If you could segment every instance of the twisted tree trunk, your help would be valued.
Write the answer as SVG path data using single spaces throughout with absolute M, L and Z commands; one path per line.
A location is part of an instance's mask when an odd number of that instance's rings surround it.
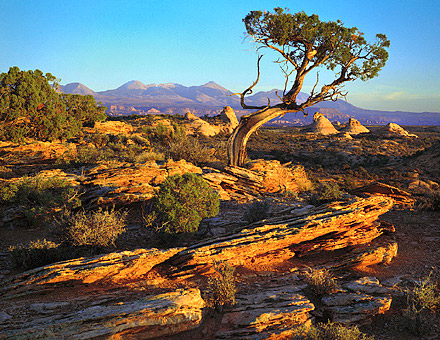
M 229 165 L 234 166 L 243 166 L 246 158 L 246 144 L 251 134 L 257 130 L 260 126 L 274 118 L 278 117 L 288 112 L 294 112 L 291 110 L 287 110 L 281 107 L 268 107 L 270 108 L 265 108 L 256 112 L 242 117 L 240 120 L 239 124 L 235 129 L 233 133 L 229 138 L 227 147 L 228 149 L 228 155 Z

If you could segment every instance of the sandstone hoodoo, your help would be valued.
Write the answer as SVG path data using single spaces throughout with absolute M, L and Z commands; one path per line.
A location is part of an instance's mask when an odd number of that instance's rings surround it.
M 237 119 L 236 115 L 234 111 L 231 107 L 227 106 L 225 106 L 221 112 L 219 116 L 220 119 L 226 123 L 226 128 L 230 134 L 237 127 L 239 123 Z
M 362 133 L 366 133 L 370 132 L 367 128 L 362 125 L 359 121 L 353 118 L 350 118 L 348 124 L 342 131 L 343 132 L 348 133 L 352 135 L 354 135 Z
M 397 124 L 393 123 L 389 123 L 383 128 L 381 132 L 384 136 L 391 137 L 412 137 L 416 138 L 419 137 L 415 134 L 412 134 L 408 132 L 407 131 Z
M 330 135 L 339 133 L 332 124 L 322 113 L 316 112 L 313 118 L 313 122 L 310 126 L 311 133 L 312 132 L 317 134 L 326 135 Z

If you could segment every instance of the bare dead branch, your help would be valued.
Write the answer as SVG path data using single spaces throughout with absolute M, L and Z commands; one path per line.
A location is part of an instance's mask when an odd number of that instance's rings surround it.
M 241 93 L 234 93 L 229 96 L 238 95 L 239 95 L 241 99 L 240 101 L 243 109 L 262 109 L 266 108 L 270 106 L 270 100 L 268 100 L 268 105 L 266 106 L 248 106 L 245 102 L 244 100 L 246 95 L 251 94 L 254 92 L 252 90 L 258 82 L 259 81 L 260 73 L 260 61 L 263 56 L 264 55 L 260 55 L 258 58 L 257 63 L 257 77 L 253 84 Z
M 314 92 L 317 85 L 319 81 L 319 72 L 317 72 L 317 79 L 315 84 L 311 92 L 310 96 L 314 96 Z

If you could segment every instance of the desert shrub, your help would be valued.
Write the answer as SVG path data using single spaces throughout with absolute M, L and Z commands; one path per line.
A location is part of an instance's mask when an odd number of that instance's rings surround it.
M 162 153 L 158 152 L 151 150 L 153 151 L 144 151 L 137 155 L 134 160 L 137 163 L 143 163 L 149 161 L 164 161 L 165 159 L 165 155 Z
M 134 135 L 130 137 L 131 140 L 137 144 L 141 145 L 142 146 L 146 146 L 150 145 L 150 142 L 146 139 L 138 135 Z
M 182 139 L 186 138 L 186 132 L 184 127 L 174 122 L 171 123 L 171 125 L 164 124 L 160 122 L 154 127 L 144 127 L 141 131 L 147 135 L 149 140 L 156 144 L 164 146 L 168 146 L 172 142 Z
M 108 211 L 100 209 L 98 211 L 86 213 L 87 212 L 77 212 L 79 213 L 65 215 L 59 222 L 63 230 L 64 237 L 70 245 L 77 246 L 106 247 L 110 245 L 114 246 L 117 239 L 125 230 L 125 226 L 126 212 L 117 212 L 113 210 Z
M 423 194 L 421 194 L 417 197 L 416 208 L 420 210 L 436 211 L 440 211 L 440 190 L 435 190 L 437 191 L 431 191 L 427 193 Z
M 330 322 L 328 323 L 319 323 L 315 326 L 305 327 L 300 327 L 294 330 L 292 336 L 292 340 L 374 340 L 374 336 L 369 336 L 363 333 L 359 330 L 357 326 L 346 326 Z
M 243 219 L 245 222 L 250 224 L 258 221 L 266 219 L 269 215 L 270 208 L 270 204 L 269 201 L 265 200 L 255 200 L 249 205 L 248 206 L 243 215 Z
M 91 165 L 107 161 L 115 157 L 115 151 L 111 148 L 104 148 L 100 150 L 93 146 L 86 146 L 84 147 L 77 147 L 76 152 L 74 153 L 65 153 L 58 161 L 57 159 L 57 164 L 66 167 L 82 167 L 87 165 Z
M 110 140 L 111 142 L 116 144 L 121 143 L 126 143 L 128 139 L 127 135 L 123 134 L 120 134 L 116 135 L 112 135 Z
M 217 272 L 217 276 L 209 280 L 209 284 L 211 291 L 211 295 L 208 299 L 208 305 L 213 308 L 217 309 L 221 313 L 223 310 L 224 306 L 229 306 L 235 304 L 235 297 L 236 291 L 235 280 L 234 275 L 235 269 L 226 262 L 224 261 L 220 261 L 215 263 L 214 264 L 214 268 Z
M 408 327 L 411 332 L 417 335 L 421 335 L 429 331 L 429 326 L 430 314 L 436 311 L 440 306 L 440 294 L 438 284 L 432 278 L 432 273 L 418 282 L 415 282 L 414 287 L 403 289 L 407 300 L 407 307 L 404 313 L 405 319 L 406 317 Z
M 339 288 L 333 276 L 328 269 L 315 269 L 310 268 L 304 273 L 305 277 L 305 280 L 313 294 L 320 296 L 333 293 Z
M 311 203 L 314 204 L 321 204 L 339 200 L 342 197 L 343 193 L 337 184 L 333 182 L 321 182 L 317 187 L 316 192 L 312 197 Z
M 203 146 L 194 138 L 185 136 L 184 138 L 177 139 L 171 142 L 170 142 L 168 151 L 169 157 L 176 161 L 183 159 L 198 166 L 202 166 L 208 162 L 212 155 L 209 149 Z
M 105 146 L 106 146 L 110 139 L 108 135 L 99 133 L 96 133 L 91 136 L 92 141 L 96 148 L 102 148 Z
M 13 267 L 27 270 L 35 268 L 66 259 L 66 253 L 58 250 L 59 245 L 53 242 L 44 239 L 42 240 L 31 241 L 28 245 L 13 246 L 9 248 L 9 253 Z
M 20 182 L 3 185 L 0 189 L 0 202 L 7 206 L 10 205 L 20 206 L 26 221 L 26 226 L 34 227 L 42 225 L 49 222 L 62 208 L 71 209 L 79 207 L 82 203 L 77 196 L 77 189 L 73 187 L 65 180 L 55 177 L 45 179 L 39 175 L 32 177 L 24 176 Z
M 143 152 L 143 147 L 137 144 L 129 144 L 131 145 L 123 146 L 123 144 L 121 148 L 117 153 L 118 158 L 124 161 L 131 162 L 136 162 L 137 157 Z M 121 144 L 117 143 L 116 146 Z
M 153 205 L 156 216 L 156 222 L 159 230 L 167 234 L 191 233 L 197 231 L 200 223 L 203 218 L 212 217 L 218 214 L 219 210 L 219 196 L 203 179 L 195 174 L 189 173 L 185 173 L 187 174 L 170 176 L 162 183 L 158 192 L 154 199 Z

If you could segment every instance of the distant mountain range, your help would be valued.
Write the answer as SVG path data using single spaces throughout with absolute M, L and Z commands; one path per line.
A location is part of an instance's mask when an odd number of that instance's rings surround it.
M 126 83 L 115 89 L 100 92 L 96 92 L 80 83 L 71 83 L 60 87 L 60 92 L 85 95 L 93 95 L 98 102 L 102 102 L 108 109 L 107 114 L 112 115 L 123 115 L 135 113 L 141 114 L 174 113 L 183 114 L 190 110 L 198 116 L 218 114 L 224 106 L 231 106 L 239 116 L 249 112 L 241 108 L 239 96 L 231 96 L 232 92 L 212 81 L 200 86 L 184 86 L 176 83 L 154 84 L 145 84 L 134 80 Z M 309 114 L 306 118 L 302 113 L 293 114 L 289 113 L 282 118 L 273 120 L 270 124 L 279 125 L 301 125 L 310 123 L 315 112 L 319 111 L 332 121 L 346 122 L 351 116 L 364 124 L 373 125 L 380 125 L 392 122 L 402 125 L 440 125 L 440 113 L 432 112 L 424 112 L 420 113 L 396 111 L 384 111 L 363 109 L 355 106 L 343 100 L 338 100 L 334 102 L 321 102 L 305 111 Z M 269 91 L 262 91 L 246 97 L 247 105 L 266 105 L 269 99 L 272 104 L 280 103 L 280 99 L 276 95 L 277 90 L 280 94 L 282 91 L 274 89 Z M 305 93 L 300 93 L 298 97 L 299 102 L 305 101 L 309 96 Z

